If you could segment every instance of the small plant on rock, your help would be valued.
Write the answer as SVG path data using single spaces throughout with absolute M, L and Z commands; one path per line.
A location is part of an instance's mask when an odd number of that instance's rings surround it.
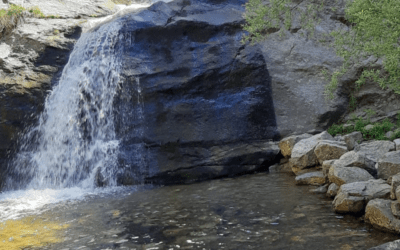
M 370 123 L 370 119 L 372 116 L 373 115 L 377 113 L 373 110 L 371 109 L 365 109 L 364 111 L 366 112 L 367 116 L 367 122 Z
M 45 16 L 41 11 L 38 6 L 35 6 L 29 9 L 30 14 L 31 12 L 35 17 L 40 18 L 45 18 Z

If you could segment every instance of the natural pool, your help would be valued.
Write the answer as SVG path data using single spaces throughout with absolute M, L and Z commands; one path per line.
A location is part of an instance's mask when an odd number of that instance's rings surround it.
M 361 220 L 349 215 L 341 216 L 331 210 L 331 200 L 322 195 L 312 194 L 308 191 L 313 187 L 294 185 L 293 176 L 280 173 L 260 173 L 258 174 L 210 181 L 188 185 L 181 185 L 162 187 L 145 187 L 89 196 L 84 199 L 65 201 L 44 206 L 40 214 L 35 215 L 35 221 L 63 225 L 52 235 L 61 241 L 40 246 L 39 249 L 138 249 L 293 249 L 365 249 L 398 239 L 396 235 L 381 232 L 366 225 Z

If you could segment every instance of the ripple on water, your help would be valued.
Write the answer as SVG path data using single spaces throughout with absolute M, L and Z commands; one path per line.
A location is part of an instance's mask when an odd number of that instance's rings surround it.
M 64 242 L 50 243 L 40 249 L 195 249 L 366 249 L 396 239 L 394 235 L 379 232 L 371 228 L 355 217 L 335 214 L 331 208 L 331 200 L 321 195 L 309 194 L 309 187 L 294 186 L 293 177 L 280 174 L 257 174 L 230 179 L 216 180 L 195 184 L 143 189 L 134 192 L 126 191 L 93 195 L 68 205 L 56 206 L 41 213 L 40 217 L 55 218 L 61 223 L 69 223 L 68 229 L 60 230 L 60 237 L 64 236 Z

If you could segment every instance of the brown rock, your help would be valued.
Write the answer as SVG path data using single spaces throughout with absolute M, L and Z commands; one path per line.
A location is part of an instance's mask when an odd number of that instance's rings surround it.
M 375 199 L 370 201 L 369 201 L 366 207 L 365 214 L 365 221 L 378 228 L 384 230 L 389 231 L 395 233 L 400 233 L 400 220 L 395 217 L 392 213 L 391 209 L 391 205 L 393 201 L 382 199 Z
M 331 198 L 335 197 L 336 196 L 339 189 L 339 186 L 334 183 L 331 183 L 328 188 L 326 195 L 327 196 Z
M 297 142 L 303 139 L 309 138 L 313 135 L 307 134 L 303 134 L 301 135 L 295 135 L 287 137 L 283 139 L 279 142 L 279 147 L 283 156 L 286 158 L 290 157 L 292 152 L 293 147 L 294 147 Z
M 328 140 L 323 140 L 318 143 L 314 150 L 314 152 L 320 164 L 327 160 L 338 159 L 344 154 L 348 152 L 347 147 L 345 143 L 336 141 Z
M 297 185 L 312 185 L 319 186 L 325 184 L 326 180 L 326 179 L 323 174 L 322 171 L 317 171 L 319 172 L 313 172 L 307 173 L 300 175 L 295 178 L 296 184 Z

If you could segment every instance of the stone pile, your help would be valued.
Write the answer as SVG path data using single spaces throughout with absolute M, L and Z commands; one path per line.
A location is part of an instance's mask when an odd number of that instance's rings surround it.
M 285 158 L 281 160 L 281 164 L 269 168 L 276 172 L 287 172 L 291 169 L 296 176 L 295 180 L 297 185 L 310 185 L 319 186 L 311 192 L 325 192 L 328 197 L 334 198 L 332 204 L 335 212 L 340 213 L 365 214 L 365 220 L 374 226 L 381 229 L 395 233 L 400 233 L 400 152 L 399 141 L 364 141 L 361 132 L 354 132 L 349 135 L 333 137 L 325 131 L 315 135 L 305 134 L 286 137 L 278 143 L 282 154 Z

